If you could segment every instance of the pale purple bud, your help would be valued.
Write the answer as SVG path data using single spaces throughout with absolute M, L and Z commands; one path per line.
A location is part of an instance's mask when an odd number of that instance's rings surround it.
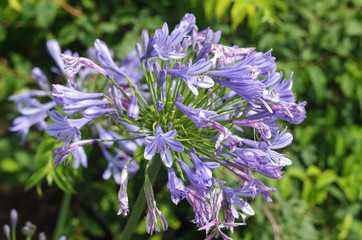
M 119 95 L 119 91 L 116 86 L 112 85 L 113 86 L 109 89 L 111 89 L 111 93 L 114 98 L 117 98 Z
M 46 240 L 46 237 L 44 232 L 40 232 L 39 235 L 38 239 L 41 240 Z
M 165 81 L 167 76 L 167 71 L 165 70 L 163 70 L 159 72 L 158 79 L 158 85 L 161 86 L 163 85 Z
M 102 108 L 95 106 L 93 106 L 88 108 L 83 111 L 82 116 L 89 119 L 94 119 L 102 116 L 106 114 L 109 114 L 113 112 L 113 109 L 111 108 Z
M 172 122 L 170 122 L 167 124 L 168 130 L 171 130 L 173 126 Z
M 191 35 L 191 39 L 192 47 L 195 48 L 198 38 L 197 34 L 198 35 L 196 28 L 195 30 L 195 27 L 192 31 Z
M 208 53 L 210 52 L 212 44 L 210 43 L 206 43 L 202 48 L 199 53 L 195 61 L 195 63 L 202 59 L 205 59 L 207 62 L 208 58 Z
M 135 46 L 136 52 L 138 57 L 141 58 L 142 56 L 142 48 L 140 44 L 138 43 L 137 42 Z
M 49 83 L 46 76 L 44 74 L 40 68 L 36 67 L 32 69 L 31 75 L 32 77 L 40 88 L 46 91 L 49 91 L 50 89 Z
M 162 112 L 164 108 L 164 103 L 161 101 L 157 101 L 156 106 L 156 108 L 158 112 Z
M 153 70 L 155 74 L 155 75 L 157 78 L 161 70 L 160 64 L 158 62 L 154 62 L 153 65 Z
M 214 31 L 212 42 L 213 44 L 217 44 L 219 41 L 221 37 L 222 33 L 223 32 L 219 30 L 215 32 Z
M 183 99 L 183 97 L 179 94 L 177 94 L 176 97 L 176 102 L 178 102 L 182 103 Z
M 198 54 L 202 48 L 202 44 L 199 42 L 197 42 L 195 46 L 195 50 L 194 51 Z
M 173 67 L 173 69 L 181 69 L 181 62 L 176 62 Z
M 138 118 L 140 110 L 139 109 L 137 97 L 133 97 L 130 105 L 127 111 L 127 116 L 130 118 L 134 120 Z
M 114 101 L 114 103 L 119 115 L 122 116 L 123 116 L 123 109 L 122 102 L 120 98 L 116 98 Z
M 6 224 L 3 226 L 3 231 L 6 237 L 6 238 L 10 238 L 10 226 Z
M 15 229 L 17 225 L 18 217 L 18 212 L 14 209 L 12 209 L 10 214 L 11 226 L 12 229 Z
M 97 52 L 95 48 L 88 48 L 86 52 L 86 54 L 88 57 L 90 59 L 95 62 L 96 60 L 97 62 Z
M 67 240 L 66 237 L 67 236 L 62 236 L 57 240 Z
M 216 58 L 215 69 L 221 69 L 219 68 L 223 67 L 223 60 L 220 58 L 218 57 Z
M 143 63 L 145 71 L 147 72 L 150 71 L 150 63 L 148 61 L 144 61 Z
M 143 30 L 142 32 L 141 39 L 142 37 L 142 42 L 144 51 L 146 51 L 148 44 L 149 40 L 149 36 L 147 30 Z
M 206 32 L 205 40 L 205 44 L 206 43 L 212 42 L 213 36 L 213 32 L 209 27 Z
M 184 39 L 182 43 L 182 52 L 186 54 L 189 46 L 189 42 L 188 39 Z

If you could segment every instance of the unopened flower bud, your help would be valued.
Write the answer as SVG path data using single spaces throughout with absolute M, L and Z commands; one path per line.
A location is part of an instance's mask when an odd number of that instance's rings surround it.
M 172 122 L 170 122 L 167 124 L 168 130 L 171 130 L 173 126 Z
M 140 44 L 138 43 L 137 42 L 135 46 L 136 52 L 138 57 L 141 58 L 142 56 L 142 48 Z
M 161 87 L 164 83 L 166 79 L 167 75 L 167 71 L 165 70 L 163 70 L 159 72 L 158 79 L 158 85 Z
M 123 116 L 123 109 L 122 102 L 120 98 L 116 98 L 114 101 L 115 105 L 116 108 L 119 115 L 119 116 Z
M 205 38 L 205 43 L 207 43 L 212 42 L 213 36 L 213 31 L 209 28 L 208 27 Z
M 192 47 L 195 48 L 198 38 L 197 40 L 197 30 L 195 29 L 193 29 L 191 35 L 191 39 Z
M 189 46 L 189 43 L 187 39 L 184 39 L 182 43 L 182 52 L 186 54 Z
M 39 235 L 38 239 L 41 240 L 46 240 L 46 237 L 44 232 L 40 232 Z
M 176 102 L 178 102 L 182 103 L 183 99 L 183 97 L 179 94 L 177 94 L 176 97 Z
M 149 39 L 149 36 L 147 30 L 143 30 L 141 35 L 143 47 L 144 51 L 146 51 Z
M 173 69 L 181 69 L 181 65 L 182 67 L 181 62 L 176 62 L 173 67 Z
M 156 106 L 156 108 L 158 112 L 162 112 L 164 108 L 164 103 L 161 101 L 157 101 Z
M 10 214 L 11 226 L 12 229 L 15 229 L 17 225 L 18 218 L 18 214 L 16 210 L 14 209 L 12 209 Z
M 154 72 L 156 77 L 158 77 L 159 74 L 161 70 L 160 64 L 158 62 L 154 62 L 153 65 L 153 72 Z
M 127 116 L 134 120 L 138 118 L 140 110 L 139 112 L 139 110 L 138 101 L 136 97 L 133 97 L 130 105 L 127 111 Z
M 194 49 L 196 49 L 194 51 L 198 54 L 202 48 L 202 44 L 199 42 L 197 42 Z
M 212 42 L 213 44 L 217 44 L 219 41 L 221 37 L 222 31 L 218 30 L 219 31 L 214 32 Z
M 5 236 L 7 237 L 5 238 L 10 238 L 10 226 L 6 224 L 3 226 L 3 231 Z
M 82 116 L 89 119 L 94 119 L 113 112 L 113 109 L 111 108 L 101 108 L 96 106 L 92 106 L 83 111 Z
M 147 72 L 150 71 L 150 63 L 148 61 L 144 61 L 143 63 L 145 71 Z

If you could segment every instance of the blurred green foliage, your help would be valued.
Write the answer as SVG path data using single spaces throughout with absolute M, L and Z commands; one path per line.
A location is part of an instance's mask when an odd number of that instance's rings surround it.
M 108 42 L 115 54 L 115 59 L 120 59 L 134 47 L 135 42 L 139 42 L 141 29 L 148 29 L 151 33 L 165 21 L 173 27 L 187 11 L 195 14 L 200 28 L 210 27 L 224 31 L 222 41 L 246 47 L 255 47 L 260 51 L 266 51 L 272 48 L 280 71 L 287 77 L 293 71 L 294 89 L 299 101 L 307 101 L 307 119 L 299 126 L 290 126 L 295 140 L 288 150 L 295 164 L 286 168 L 283 179 L 276 181 L 268 180 L 269 185 L 278 189 L 272 196 L 274 203 L 268 203 L 260 197 L 251 203 L 257 214 L 247 219 L 248 226 L 237 228 L 232 236 L 237 239 L 362 239 L 361 205 L 362 195 L 361 187 L 362 125 L 362 3 L 358 0 L 342 1 L 282 0 L 223 0 L 190 0 L 187 5 L 182 1 L 141 1 L 118 0 L 102 1 L 85 0 L 77 1 L 49 0 L 11 0 L 0 2 L 0 113 L 0 181 L 3 189 L 5 185 L 12 187 L 21 185 L 28 189 L 37 185 L 38 193 L 44 185 L 39 185 L 45 177 L 48 184 L 55 182 L 62 190 L 76 193 L 71 206 L 74 211 L 69 215 L 64 232 L 71 239 L 109 239 L 118 237 L 127 219 L 115 216 L 117 209 L 117 185 L 111 182 L 100 181 L 104 162 L 97 160 L 101 155 L 97 149 L 88 148 L 96 167 L 76 172 L 69 168 L 59 167 L 55 172 L 51 166 L 51 149 L 55 142 L 34 131 L 29 135 L 25 146 L 18 146 L 19 138 L 7 130 L 17 113 L 7 98 L 13 93 L 34 87 L 34 83 L 29 74 L 33 66 L 40 66 L 51 80 L 55 77 L 48 70 L 53 64 L 46 52 L 45 44 L 47 39 L 56 38 L 62 46 L 83 54 L 97 37 Z M 193 216 L 187 203 L 181 203 L 176 207 L 169 207 L 169 195 L 162 185 L 167 180 L 162 171 L 155 185 L 157 201 L 169 222 L 171 229 L 150 239 L 174 239 L 202 238 L 205 233 L 197 232 L 194 226 L 188 222 Z M 135 200 L 142 177 L 136 176 L 130 182 L 130 203 Z M 134 240 L 146 238 L 144 221 L 140 221 Z

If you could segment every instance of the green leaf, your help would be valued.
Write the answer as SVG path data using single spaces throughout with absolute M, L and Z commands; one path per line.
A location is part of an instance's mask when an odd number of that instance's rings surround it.
M 54 148 L 54 144 L 56 143 L 56 140 L 52 138 L 48 137 L 46 137 L 40 144 L 37 149 L 35 155 L 35 168 L 38 169 L 43 167 L 47 165 L 50 159 L 52 159 L 52 152 Z
M 280 179 L 279 186 L 280 186 L 279 189 L 282 194 L 282 195 L 284 199 L 288 199 L 291 195 L 293 190 L 293 183 L 291 178 L 287 175 Z
M 36 21 L 39 26 L 43 28 L 47 28 L 50 24 L 52 24 L 54 20 L 56 15 L 56 11 L 58 7 L 59 6 L 50 1 L 40 1 L 36 4 L 35 8 L 36 14 Z
M 318 66 L 313 65 L 308 67 L 306 69 L 310 78 L 314 91 L 317 103 L 321 103 L 324 97 L 327 81 L 326 77 L 323 72 Z
M 310 176 L 315 176 L 317 177 L 321 175 L 321 171 L 320 168 L 314 165 L 310 165 L 312 166 L 309 166 L 307 170 L 307 174 Z
M 301 169 L 296 167 L 291 167 L 293 168 L 288 169 L 288 171 L 287 171 L 289 175 L 297 178 L 301 180 L 305 180 L 303 179 L 307 178 L 307 176 L 305 172 Z
M 16 160 L 8 158 L 0 161 L 0 171 L 2 172 L 13 173 L 19 171 L 21 168 L 21 166 Z
M 71 193 L 75 193 L 75 191 L 70 183 L 69 183 L 61 170 L 62 169 L 59 169 L 54 171 L 54 180 L 58 187 L 62 189 L 64 192 Z
M 234 0 L 223 0 L 221 1 L 217 1 L 215 11 L 216 18 L 219 22 L 220 21 L 222 16 L 223 16 L 230 6 L 233 1 Z
M 7 33 L 6 29 L 4 27 L 0 26 L 0 42 L 4 41 L 6 39 Z
M 41 182 L 46 175 L 47 175 L 48 171 L 46 167 L 40 169 L 33 174 L 25 184 L 25 191 L 27 191 L 33 187 Z
M 232 29 L 235 31 L 238 26 L 244 19 L 246 15 L 246 9 L 247 1 L 236 1 L 233 5 L 231 11 Z
M 59 44 L 62 45 L 66 45 L 70 43 L 76 39 L 77 38 L 78 30 L 77 26 L 73 24 L 68 24 L 70 25 L 67 25 L 60 30 L 58 38 L 59 40 Z
M 312 183 L 310 179 L 307 178 L 303 180 L 302 198 L 310 205 L 313 205 L 314 203 L 314 188 Z
M 322 173 L 322 175 L 317 179 L 316 186 L 317 190 L 320 189 L 321 189 L 334 182 L 337 181 L 338 177 L 334 171 L 332 170 L 327 170 Z

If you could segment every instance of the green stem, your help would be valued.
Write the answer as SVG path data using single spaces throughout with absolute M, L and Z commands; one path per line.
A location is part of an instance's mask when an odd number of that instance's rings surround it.
M 136 201 L 133 208 L 130 216 L 127 222 L 123 232 L 120 238 L 122 240 L 127 240 L 131 239 L 132 236 L 139 220 L 144 209 L 146 204 L 146 201 L 143 187 L 141 187 L 141 188 Z M 153 185 L 160 168 L 162 162 L 159 155 L 157 154 L 152 161 L 150 166 L 149 169 L 149 178 L 152 184 Z
M 64 229 L 65 224 L 67 216 L 69 209 L 70 204 L 72 195 L 71 193 L 64 193 L 59 212 L 53 237 L 53 240 L 57 240 L 61 236 Z
M 12 228 L 11 231 L 12 236 L 12 240 L 16 240 L 16 228 Z

